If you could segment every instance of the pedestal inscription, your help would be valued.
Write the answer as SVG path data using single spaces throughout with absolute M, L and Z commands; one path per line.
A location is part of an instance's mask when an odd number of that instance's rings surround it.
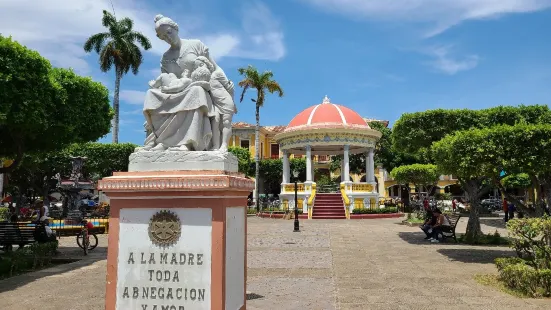
M 199 208 L 195 209 L 173 209 L 169 211 L 161 209 L 120 209 L 120 224 L 116 310 L 199 310 L 211 308 L 211 260 L 212 238 L 212 212 L 210 208 Z

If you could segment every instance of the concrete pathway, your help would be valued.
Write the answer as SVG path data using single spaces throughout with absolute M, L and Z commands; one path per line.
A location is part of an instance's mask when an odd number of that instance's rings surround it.
M 397 224 L 400 220 L 331 220 L 301 221 L 301 233 L 293 233 L 293 221 L 252 218 L 248 219 L 248 290 L 252 293 L 246 309 L 325 309 L 425 309 L 433 307 L 449 309 L 551 309 L 551 300 L 519 299 L 478 284 L 473 279 L 474 274 L 495 273 L 493 258 L 514 254 L 506 247 L 476 247 L 452 244 L 431 244 L 421 239 L 425 236 L 418 229 Z M 106 238 L 100 238 L 100 245 L 96 253 L 82 261 L 0 281 L 0 309 L 26 310 L 73 309 L 103 309 L 105 277 L 105 252 Z M 483 230 L 489 234 L 497 230 L 505 236 L 504 225 L 500 219 L 483 219 Z M 466 218 L 459 223 L 458 230 L 465 230 L 466 223 Z M 69 249 L 74 240 L 61 241 Z M 79 255 L 76 251 L 68 256 Z

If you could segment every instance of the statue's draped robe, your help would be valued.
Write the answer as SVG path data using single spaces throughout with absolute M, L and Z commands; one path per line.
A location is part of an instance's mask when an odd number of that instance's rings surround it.
M 210 86 L 208 82 L 194 82 L 183 91 L 175 94 L 162 93 L 159 89 L 149 89 L 146 94 L 144 106 L 144 114 L 151 131 L 145 142 L 145 146 L 154 146 L 161 143 L 166 147 L 178 147 L 184 145 L 193 150 L 202 151 L 208 149 L 212 134 L 212 130 L 209 118 L 217 115 L 215 110 L 210 92 Z M 182 44 L 179 58 L 175 60 L 165 59 L 164 55 L 161 64 L 161 71 L 165 73 L 173 73 L 180 79 L 184 70 L 193 71 L 194 61 L 197 56 L 204 56 L 210 59 L 207 47 L 198 40 L 182 40 Z
M 208 82 L 193 82 L 185 91 L 175 94 L 167 94 L 163 93 L 158 89 L 151 89 L 147 92 L 144 107 L 144 113 L 151 128 L 152 132 L 146 139 L 145 146 L 152 142 L 155 144 L 161 143 L 167 147 L 172 147 L 184 145 L 193 150 L 205 150 L 209 144 L 212 136 L 212 130 L 208 115 L 213 110 L 212 99 L 207 91 L 209 87 Z

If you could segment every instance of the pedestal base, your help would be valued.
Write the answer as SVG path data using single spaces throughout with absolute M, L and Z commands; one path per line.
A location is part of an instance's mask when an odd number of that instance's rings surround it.
M 238 172 L 238 161 L 235 155 L 229 152 L 207 151 L 140 151 L 131 154 L 129 160 L 129 172 L 138 171 L 188 171 L 217 170 L 233 172 Z
M 222 171 L 173 171 L 169 172 L 136 172 L 118 173 L 99 182 L 99 186 L 110 198 L 110 226 L 107 271 L 106 310 L 144 309 L 148 310 L 159 309 L 184 310 L 193 309 L 233 310 L 246 309 L 246 201 L 248 194 L 254 187 L 254 182 L 239 175 Z

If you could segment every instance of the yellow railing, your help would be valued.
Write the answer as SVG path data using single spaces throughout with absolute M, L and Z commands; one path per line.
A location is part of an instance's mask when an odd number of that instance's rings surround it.
M 314 184 L 316 183 L 312 184 L 311 193 L 309 197 L 307 202 L 308 206 L 312 206 L 316 193 L 316 184 Z
M 371 192 L 373 191 L 373 187 L 372 184 L 362 183 L 353 183 L 352 186 L 352 191 L 355 192 Z
M 346 191 L 345 184 L 343 183 L 341 183 L 340 188 L 341 193 L 345 206 L 347 207 L 350 203 L 349 197 L 347 196 Z
M 287 192 L 294 192 L 295 190 L 295 185 L 293 184 L 285 184 L 284 187 L 284 191 Z M 305 186 L 304 188 L 304 183 L 298 183 L 297 186 L 297 191 L 300 192 L 304 192 Z
M 363 209 L 364 207 L 364 205 L 363 198 L 355 198 L 354 201 L 354 209 Z

